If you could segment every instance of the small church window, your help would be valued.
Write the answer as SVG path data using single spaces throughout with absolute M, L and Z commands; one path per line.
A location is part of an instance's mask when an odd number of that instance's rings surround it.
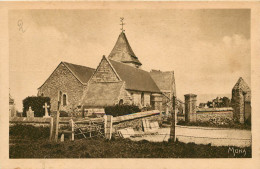
M 41 93 L 42 98 L 44 95 L 44 93 Z
M 123 99 L 120 99 L 119 104 L 119 105 L 123 105 Z
M 66 106 L 67 104 L 67 95 L 65 94 L 63 94 L 63 106 Z

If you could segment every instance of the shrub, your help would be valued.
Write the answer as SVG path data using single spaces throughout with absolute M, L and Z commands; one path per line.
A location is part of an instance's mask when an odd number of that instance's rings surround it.
M 105 107 L 105 113 L 106 115 L 110 115 L 115 116 L 113 117 L 119 116 L 135 113 L 139 112 L 141 111 L 138 106 L 132 105 L 117 105 L 113 106 L 109 106 Z
M 26 116 L 26 112 L 29 108 L 31 105 L 31 107 L 34 112 L 34 116 L 37 117 L 43 117 L 45 114 L 45 109 L 43 107 L 46 102 L 49 106 L 50 104 L 50 98 L 48 97 L 34 96 L 30 96 L 32 97 L 28 97 L 23 100 L 23 116 Z M 50 111 L 50 108 L 47 109 Z

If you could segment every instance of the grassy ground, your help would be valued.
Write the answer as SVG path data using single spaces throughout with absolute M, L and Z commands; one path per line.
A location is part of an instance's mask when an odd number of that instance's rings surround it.
M 193 143 L 186 144 L 178 142 L 173 143 L 171 142 L 154 143 L 146 141 L 139 141 L 137 142 L 126 139 L 113 139 L 109 141 L 102 138 L 88 139 L 77 140 L 73 142 L 69 141 L 66 141 L 62 143 L 48 142 L 48 128 L 41 128 L 41 129 L 30 126 L 14 126 L 10 128 L 10 146 L 9 157 L 12 158 L 235 158 L 239 157 L 246 158 L 251 158 L 251 147 L 241 149 L 236 147 L 231 147 L 233 149 L 242 152 L 242 150 L 247 153 L 238 153 L 234 154 L 229 147 L 217 147 L 209 145 L 197 145 Z M 35 133 L 40 132 L 40 135 Z M 29 130 L 30 128 L 30 132 L 25 132 Z
M 24 143 L 20 144 L 16 144 L 10 147 L 10 158 L 226 158 L 243 157 L 247 158 L 251 157 L 251 147 L 245 148 L 246 155 L 243 153 L 234 155 L 233 152 L 229 152 L 229 147 L 216 147 L 208 145 L 197 145 L 193 143 L 188 144 L 180 143 L 181 142 L 173 143 L 166 142 L 160 143 L 153 143 L 146 141 L 141 141 L 137 142 L 131 141 L 127 139 L 118 139 L 109 141 L 99 138 L 97 139 L 84 139 L 72 142 L 55 143 L 42 139 L 37 141 Z

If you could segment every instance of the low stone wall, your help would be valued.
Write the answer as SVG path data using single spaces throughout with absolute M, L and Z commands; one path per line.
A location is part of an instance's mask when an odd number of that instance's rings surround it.
M 9 120 L 9 125 L 11 126 L 16 124 L 31 125 L 37 127 L 48 127 L 50 126 L 51 118 L 34 117 L 11 117 Z
M 30 125 L 37 127 L 49 127 L 51 121 L 52 120 L 50 119 L 54 117 L 47 118 L 37 117 L 11 117 L 9 121 L 10 126 L 17 124 Z M 64 117 L 60 117 L 59 126 L 59 127 L 64 126 L 70 125 L 69 124 L 69 120 L 72 119 L 78 125 L 85 125 L 90 123 L 90 121 L 92 121 L 98 123 L 103 123 L 103 118 L 94 118 L 92 119 L 88 118 Z
M 208 122 L 216 124 L 229 124 L 233 122 L 233 109 L 230 107 L 226 108 L 198 108 L 196 112 L 196 122 Z
M 103 126 L 104 122 L 104 119 L 102 118 L 82 118 L 72 117 L 74 118 L 70 117 L 60 117 L 59 126 L 59 128 L 68 128 L 69 126 L 69 120 L 72 119 L 78 127 L 87 127 L 85 126 L 92 124 L 90 123 L 102 124 Z
M 150 121 L 158 121 L 160 125 L 161 121 L 161 116 L 160 111 L 156 110 L 152 110 L 154 111 L 141 112 L 122 116 L 114 117 L 113 118 L 113 130 L 114 132 L 120 129 L 129 127 L 134 128 L 140 130 L 142 129 L 142 119 L 147 119 Z M 50 127 L 52 121 L 54 124 L 55 117 L 46 118 L 38 117 L 29 117 L 31 118 L 25 117 L 12 117 L 9 122 L 10 126 L 17 124 L 30 125 L 37 127 Z M 104 118 L 88 118 L 64 117 L 60 117 L 59 122 L 59 127 L 60 129 L 64 129 L 69 127 L 69 120 L 72 119 L 78 127 L 85 127 L 92 124 L 104 125 Z
M 146 119 L 150 121 L 158 121 L 160 125 L 161 121 L 161 116 L 160 111 L 156 110 L 152 110 L 154 111 L 150 111 L 137 113 L 121 116 L 115 117 L 113 119 L 113 132 L 115 132 L 120 129 L 129 127 L 134 128 L 138 130 L 141 130 L 142 128 L 142 119 Z

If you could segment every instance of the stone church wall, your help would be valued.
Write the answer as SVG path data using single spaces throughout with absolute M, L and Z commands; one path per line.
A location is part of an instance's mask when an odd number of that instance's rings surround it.
M 151 94 L 149 93 L 144 93 L 144 106 L 150 105 L 150 98 Z
M 80 98 L 82 97 L 83 91 L 83 86 L 81 82 L 77 79 L 75 77 L 68 69 L 64 64 L 60 64 L 58 67 L 42 86 L 38 89 L 38 94 L 40 97 L 43 93 L 43 95 L 51 98 L 51 111 L 57 111 L 58 93 L 60 91 L 62 91 L 62 93 L 66 94 L 67 100 L 67 104 L 65 107 L 61 102 L 61 106 L 60 110 L 66 111 L 70 111 L 72 106 L 77 106 Z
M 123 103 L 126 104 L 127 104 L 131 105 L 133 102 L 133 100 L 130 94 L 125 88 L 125 83 L 122 88 L 121 87 L 120 91 L 121 89 L 119 98 L 118 102 L 121 100 L 119 99 L 123 99 Z
M 141 98 L 142 92 L 134 91 L 128 91 L 131 93 L 133 105 L 134 104 L 138 106 L 141 105 Z M 145 92 L 144 93 L 144 106 L 150 105 L 150 99 L 151 93 Z
M 114 82 L 119 81 L 119 80 L 112 68 L 109 64 L 109 62 L 104 58 L 103 58 L 98 68 L 97 69 L 96 73 L 94 74 L 91 80 L 97 82 Z

